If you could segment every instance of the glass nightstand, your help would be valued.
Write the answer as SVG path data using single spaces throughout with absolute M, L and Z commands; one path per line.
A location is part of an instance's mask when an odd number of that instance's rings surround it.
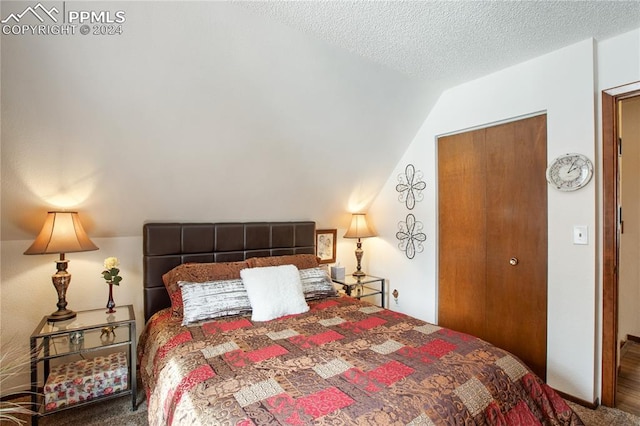
M 347 275 L 343 278 L 333 278 L 332 281 L 342 285 L 347 295 L 358 299 L 367 298 L 373 296 L 379 295 L 380 301 L 380 307 L 385 308 L 385 285 L 386 279 L 384 278 L 368 275 L 357 277 L 351 275 Z
M 136 326 L 133 305 L 117 306 L 113 314 L 106 313 L 105 308 L 77 312 L 77 317 L 66 321 L 48 322 L 45 315 L 30 337 L 32 409 L 37 413 L 32 416 L 32 425 L 37 425 L 39 417 L 88 404 L 126 395 L 132 395 L 132 410 L 137 409 L 136 400 L 137 395 L 135 359 L 136 353 Z M 43 393 L 37 394 L 42 376 L 43 391 L 52 372 L 52 363 L 55 369 L 63 370 L 67 365 L 71 371 L 82 366 L 92 367 L 92 371 L 100 371 L 100 379 L 82 377 L 83 372 L 74 371 L 78 376 L 74 383 L 79 388 L 89 382 L 91 389 L 87 396 L 78 396 L 77 388 L 73 390 L 74 398 L 62 399 L 60 403 L 45 405 L 46 400 Z M 117 358 L 127 366 L 119 369 L 126 369 L 127 378 L 119 377 L 113 372 L 118 370 L 109 370 L 113 365 L 106 362 Z M 62 385 L 56 384 L 55 389 L 65 393 L 66 382 Z M 120 384 L 114 386 L 109 380 Z M 109 389 L 100 389 L 103 385 Z

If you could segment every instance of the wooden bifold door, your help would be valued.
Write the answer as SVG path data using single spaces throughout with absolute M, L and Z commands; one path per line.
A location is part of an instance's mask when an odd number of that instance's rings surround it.
M 495 126 L 438 138 L 438 188 L 439 254 L 438 323 L 443 326 L 474 335 L 515 354 L 542 378 L 546 378 L 547 293 L 547 185 L 545 176 L 546 162 L 546 114 Z

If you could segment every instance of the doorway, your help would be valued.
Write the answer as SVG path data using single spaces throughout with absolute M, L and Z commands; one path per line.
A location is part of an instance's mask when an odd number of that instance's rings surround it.
M 621 310 L 623 315 L 627 307 L 619 305 L 621 297 L 630 297 L 621 292 L 625 287 L 620 288 L 621 270 L 621 234 L 624 230 L 625 213 L 622 208 L 621 185 L 622 148 L 619 138 L 621 134 L 620 107 L 623 100 L 640 97 L 640 82 L 608 90 L 602 92 L 603 164 L 603 172 L 602 176 L 603 192 L 603 294 L 602 325 L 603 329 L 602 342 L 602 404 L 614 408 L 616 404 L 617 376 L 620 359 L 619 348 L 621 331 L 619 325 Z M 627 169 L 634 167 L 627 163 Z
M 438 233 L 439 237 L 438 274 L 438 325 L 477 336 L 518 356 L 540 377 L 546 378 L 547 289 L 547 184 L 545 179 L 546 159 L 546 114 L 504 124 L 438 138 Z

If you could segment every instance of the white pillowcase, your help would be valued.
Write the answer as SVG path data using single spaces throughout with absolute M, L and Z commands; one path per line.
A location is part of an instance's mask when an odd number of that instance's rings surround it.
M 282 265 L 280 266 L 249 268 L 240 271 L 241 277 L 249 298 L 252 309 L 252 321 L 267 321 L 284 316 L 307 312 L 309 308 L 305 300 L 299 272 L 295 265 Z

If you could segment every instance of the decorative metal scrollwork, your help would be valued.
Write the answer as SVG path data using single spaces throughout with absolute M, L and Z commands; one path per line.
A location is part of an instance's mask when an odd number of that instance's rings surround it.
M 423 174 L 419 171 L 416 172 L 414 166 L 411 164 L 407 164 L 404 174 L 400 173 L 397 178 L 399 182 L 396 186 L 396 191 L 400 193 L 398 198 L 401 203 L 405 203 L 407 209 L 412 210 L 415 206 L 416 201 L 422 201 L 423 197 L 422 191 L 426 188 L 426 183 L 422 180 Z
M 422 233 L 423 226 L 422 222 L 416 221 L 414 214 L 409 213 L 406 217 L 406 220 L 398 223 L 399 230 L 396 234 L 396 237 L 399 241 L 398 247 L 405 252 L 405 254 L 409 259 L 413 259 L 416 253 L 422 252 L 424 248 L 422 244 L 426 239 L 426 234 Z

